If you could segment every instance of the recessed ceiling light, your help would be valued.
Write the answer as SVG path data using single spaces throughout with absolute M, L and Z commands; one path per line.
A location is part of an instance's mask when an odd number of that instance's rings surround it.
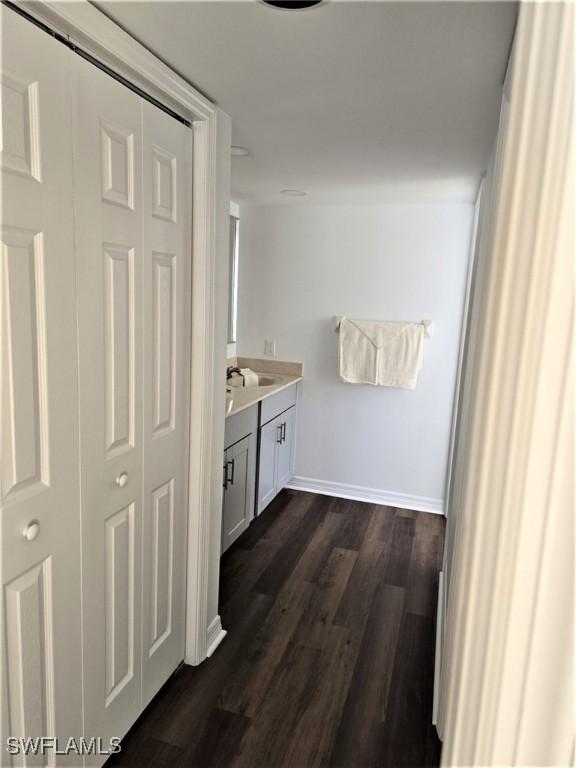
M 301 10 L 313 7 L 322 3 L 324 0 L 262 0 L 265 4 L 277 9 L 286 10 Z
M 231 148 L 231 152 L 232 156 L 244 156 L 249 155 L 249 150 L 245 147 L 233 145 Z
M 281 194 L 288 196 L 299 197 L 307 196 L 308 193 L 306 191 L 294 189 L 283 189 L 282 191 L 281 189 Z

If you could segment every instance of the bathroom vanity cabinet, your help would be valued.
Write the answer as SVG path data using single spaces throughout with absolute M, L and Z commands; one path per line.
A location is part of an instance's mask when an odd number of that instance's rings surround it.
M 226 423 L 223 469 L 222 554 L 245 531 L 256 514 L 260 514 L 289 481 L 293 474 L 296 420 L 297 385 L 292 385 L 227 418 Z

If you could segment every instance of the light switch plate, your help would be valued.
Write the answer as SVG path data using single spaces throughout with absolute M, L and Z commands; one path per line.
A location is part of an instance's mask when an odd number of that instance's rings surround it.
M 276 340 L 265 339 L 264 352 L 265 356 L 274 357 L 276 354 Z

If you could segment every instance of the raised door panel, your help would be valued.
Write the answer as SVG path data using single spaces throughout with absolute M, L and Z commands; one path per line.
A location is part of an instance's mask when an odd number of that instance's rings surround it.
M 172 596 L 174 588 L 173 574 L 174 556 L 174 482 L 172 479 L 153 492 L 152 515 L 152 539 L 153 543 L 152 562 L 152 591 L 150 596 L 151 606 L 151 612 L 150 631 L 148 639 L 149 656 L 152 656 L 170 635 L 172 627 Z
M 46 440 L 48 436 L 45 345 L 44 277 L 43 260 L 43 239 L 41 233 L 2 225 L 0 229 L 4 291 L 2 298 L 5 314 L 2 344 L 5 378 L 4 403 L 5 413 L 9 415 L 2 432 L 2 468 L 4 494 L 11 498 L 23 491 L 29 494 L 40 491 L 48 484 L 48 461 Z
M 135 577 L 136 576 L 134 542 L 134 503 L 111 515 L 105 522 L 105 571 L 104 576 L 106 595 L 105 636 L 106 648 L 106 704 L 109 705 L 133 679 L 135 674 L 134 655 L 134 619 Z
M 54 677 L 53 639 L 54 627 L 52 606 L 54 597 L 51 588 L 51 558 L 47 558 L 5 585 L 6 639 L 6 649 L 8 672 L 10 733 L 12 737 L 24 739 L 31 736 L 47 735 L 55 733 L 55 702 L 53 693 Z M 46 756 L 38 755 L 26 761 L 26 765 L 49 765 Z
M 135 359 L 134 308 L 135 289 L 134 280 L 134 248 L 108 243 L 103 243 L 104 295 L 105 402 L 104 411 L 106 430 L 106 454 L 110 456 L 134 448 L 135 418 L 135 396 L 136 376 L 134 368 Z
M 2 660 L 2 708 L 0 742 L 3 746 L 7 736 L 78 736 L 82 733 L 80 585 L 80 535 L 78 453 L 77 353 L 72 195 L 72 167 L 69 80 L 70 51 L 3 5 L 0 9 L 2 57 L 1 89 L 0 174 L 1 191 L 0 264 L 1 447 L 2 451 L 0 533 L 2 542 L 0 608 L 0 633 L 6 642 Z M 27 764 L 54 764 L 54 755 L 27 758 Z M 21 766 L 26 760 L 17 755 L 12 764 Z M 55 763 L 74 762 L 59 756 Z
M 276 491 L 282 490 L 292 477 L 293 473 L 294 442 L 295 432 L 295 420 L 296 408 L 292 407 L 283 413 L 279 418 L 281 429 L 281 442 L 278 446 L 277 461 L 277 468 Z
M 100 124 L 100 136 L 101 144 L 100 149 L 101 169 L 102 199 L 128 209 L 134 210 L 135 204 L 134 193 L 135 189 L 134 180 L 134 135 L 130 130 L 120 125 L 115 125 L 102 117 Z
M 150 700 L 184 657 L 186 517 L 188 486 L 188 410 L 190 371 L 191 222 L 192 134 L 190 129 L 149 104 L 143 103 L 143 219 L 144 237 L 143 266 L 143 438 L 144 461 L 143 512 L 143 640 L 142 673 L 144 705 Z
M 177 224 L 177 167 L 178 161 L 176 156 L 158 146 L 151 146 L 152 174 L 152 215 L 156 217 Z
M 4 71 L 0 77 L 2 100 L 2 129 L 0 155 L 0 167 L 5 170 L 36 181 L 41 181 L 40 164 L 39 103 L 39 80 L 28 81 L 13 75 L 8 71 Z
M 141 153 L 142 149 L 141 100 L 106 74 L 76 56 L 72 62 L 75 171 L 75 208 L 77 232 L 77 260 L 81 442 L 83 589 L 85 723 L 87 736 L 122 737 L 141 712 L 142 466 L 142 281 L 143 277 Z
M 153 320 L 152 343 L 153 372 L 151 381 L 153 404 L 153 425 L 152 434 L 155 438 L 175 429 L 175 395 L 177 351 L 175 347 L 176 337 L 176 311 L 177 307 L 176 288 L 176 253 L 161 253 L 152 251 L 152 296 L 153 306 L 152 310 Z
M 273 500 L 277 493 L 277 452 L 280 444 L 281 434 L 280 418 L 279 417 L 260 428 L 259 464 L 258 481 L 258 495 L 257 510 L 259 515 L 264 510 L 269 503 Z

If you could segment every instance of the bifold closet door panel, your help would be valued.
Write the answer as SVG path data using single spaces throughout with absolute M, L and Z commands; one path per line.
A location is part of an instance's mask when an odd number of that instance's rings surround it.
M 141 710 L 142 393 L 142 163 L 141 98 L 89 63 L 75 56 L 72 62 L 74 137 L 76 235 L 79 341 L 82 520 L 85 726 L 88 736 L 123 736 Z
M 191 243 L 191 177 L 192 131 L 147 102 L 143 102 L 143 207 L 144 211 L 143 268 L 144 289 L 143 348 L 144 471 L 143 516 L 143 635 L 142 646 L 143 706 L 147 704 L 184 657 L 185 631 L 185 572 L 188 459 L 190 355 Z
M 63 747 L 68 738 L 82 733 L 80 585 L 80 543 L 75 278 L 73 242 L 71 105 L 69 89 L 70 51 L 5 6 L 0 8 L 2 57 L 0 182 L 2 187 L 0 288 L 1 292 L 1 544 L 2 722 L 0 752 L 1 765 L 49 765 L 77 763 L 77 757 L 17 756 L 12 761 L 6 751 L 6 737 L 58 736 Z

